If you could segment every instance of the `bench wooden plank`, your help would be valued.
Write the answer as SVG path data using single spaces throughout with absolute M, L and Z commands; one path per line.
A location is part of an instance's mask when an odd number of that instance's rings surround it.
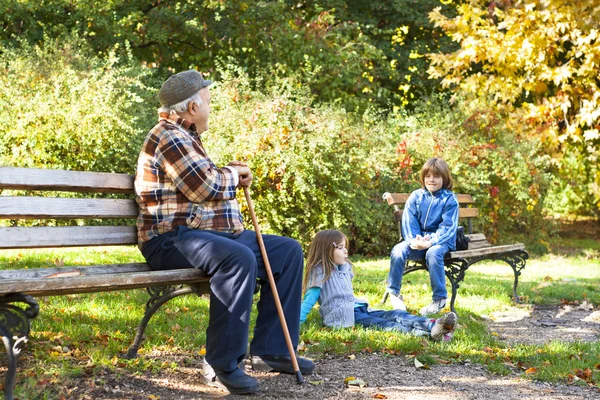
M 473 242 L 482 241 L 486 241 L 487 243 L 487 239 L 485 235 L 480 233 L 475 233 L 477 234 L 466 234 L 465 236 L 469 238 L 471 243 Z
M 0 167 L 0 188 L 19 190 L 67 191 L 89 193 L 134 193 L 133 186 L 134 176 L 130 174 L 75 171 L 55 170 L 28 168 Z
M 83 219 L 106 218 L 136 218 L 138 214 L 138 208 L 136 202 L 130 199 L 93 199 L 71 198 L 49 198 L 37 197 L 20 196 L 16 197 L 0 197 L 0 218 L 9 219 L 42 219 L 46 218 L 59 219 Z
M 154 286 L 162 286 L 208 282 L 209 278 L 202 271 L 195 269 L 180 269 L 178 270 L 154 271 L 150 274 L 146 271 L 139 272 L 87 275 L 66 278 L 26 279 L 19 278 L 11 280 L 0 280 L 0 293 L 6 294 L 13 293 L 18 293 L 36 296 L 52 296 L 57 295 L 124 290 Z
M 512 251 L 517 250 L 524 250 L 525 246 L 523 243 L 517 244 L 496 246 L 478 249 L 450 252 L 449 255 L 450 258 L 463 258 L 480 256 L 490 254 L 494 254 Z
M 128 245 L 137 244 L 137 230 L 135 226 L 75 226 L 73 227 L 20 227 L 0 228 L 0 249 L 27 248 L 68 247 L 89 246 Z
M 408 199 L 411 193 L 388 193 L 386 199 L 389 205 L 404 205 Z M 468 194 L 455 194 L 460 204 L 474 204 L 474 199 L 473 201 L 472 195 Z
M 143 272 L 146 273 L 153 271 L 147 263 L 126 263 L 124 264 L 112 264 L 104 265 L 82 266 L 57 267 L 43 268 L 35 268 L 12 270 L 0 270 L 0 280 L 33 279 L 42 279 L 47 278 L 52 275 L 69 272 L 77 272 L 83 275 L 89 276 L 98 275 L 107 275 L 123 273 Z
M 476 208 L 459 208 L 459 218 L 469 218 L 478 217 L 479 215 L 479 210 Z M 394 219 L 398 222 L 402 220 L 402 218 L 403 210 L 395 210 L 394 213 Z
M 488 242 L 486 241 L 476 241 L 474 242 L 469 242 L 468 250 L 472 250 L 491 247 L 493 246 Z

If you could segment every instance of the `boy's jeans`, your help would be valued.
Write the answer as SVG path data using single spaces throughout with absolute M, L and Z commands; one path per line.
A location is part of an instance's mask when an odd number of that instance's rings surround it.
M 426 250 L 414 250 L 410 248 L 408 240 L 395 245 L 391 252 L 390 269 L 388 277 L 388 291 L 395 294 L 400 292 L 403 274 L 405 269 L 405 264 L 408 259 L 415 260 L 425 259 L 429 271 L 431 288 L 433 292 L 432 299 L 435 301 L 447 298 L 447 292 L 445 284 L 444 256 L 450 249 L 447 244 L 435 245 Z

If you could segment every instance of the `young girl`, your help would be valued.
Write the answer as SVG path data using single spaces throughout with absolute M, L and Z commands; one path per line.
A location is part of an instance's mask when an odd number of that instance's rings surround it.
M 304 322 L 311 309 L 318 301 L 320 305 L 320 313 L 326 326 L 335 328 L 350 327 L 356 324 L 366 327 L 376 327 L 385 330 L 392 330 L 411 333 L 421 336 L 429 336 L 434 340 L 450 340 L 456 324 L 457 316 L 452 312 L 446 314 L 437 320 L 422 317 L 409 314 L 406 310 L 398 310 L 386 311 L 369 309 L 366 301 L 355 298 L 353 293 L 352 282 L 354 275 L 352 266 L 348 260 L 347 239 L 344 234 L 336 230 L 325 230 L 318 233 L 310 244 L 303 287 L 305 291 L 305 295 L 301 308 L 301 316 L 300 321 Z
M 444 257 L 448 251 L 455 250 L 459 205 L 455 196 L 451 190 L 453 186 L 453 182 L 449 168 L 445 161 L 440 158 L 431 158 L 425 163 L 420 172 L 420 181 L 422 188 L 412 192 L 406 203 L 402 218 L 402 233 L 405 240 L 398 244 L 392 249 L 387 291 L 392 302 L 392 307 L 399 309 L 406 309 L 400 291 L 406 260 L 411 259 L 425 259 L 429 271 L 431 288 L 433 292 L 431 304 L 422 308 L 420 312 L 424 316 L 437 313 L 445 307 L 447 296 L 445 284 Z

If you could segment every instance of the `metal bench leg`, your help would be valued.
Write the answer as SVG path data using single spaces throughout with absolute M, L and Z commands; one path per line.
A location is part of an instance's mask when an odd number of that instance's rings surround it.
M 144 316 L 137 329 L 136 336 L 132 345 L 123 357 L 129 359 L 137 357 L 137 352 L 143 339 L 145 330 L 151 318 L 161 306 L 170 300 L 176 297 L 187 294 L 194 293 L 201 295 L 200 288 L 194 285 L 193 286 L 185 287 L 179 286 L 172 286 L 154 287 L 146 288 L 151 297 L 146 304 L 146 310 Z
M 36 318 L 39 312 L 39 305 L 33 297 L 27 295 L 15 294 L 0 297 L 0 333 L 7 352 L 8 362 L 8 366 L 4 384 L 4 398 L 7 400 L 13 400 L 13 394 L 17 365 L 17 360 L 24 345 L 27 342 L 30 331 L 30 320 Z M 11 303 L 16 303 L 14 302 L 27 304 L 27 308 L 23 309 Z
M 457 294 L 457 291 L 460 286 L 460 284 L 464 279 L 465 275 L 465 271 L 467 270 L 469 265 L 465 259 L 446 259 L 445 262 L 446 276 L 451 283 L 452 288 L 452 292 L 450 304 L 450 308 L 452 312 L 456 312 L 454 305 Z
M 497 255 L 495 259 L 504 261 L 510 265 L 513 270 L 514 274 L 513 293 L 513 298 L 516 303 L 520 303 L 520 299 L 517 292 L 518 278 L 521 274 L 521 270 L 525 268 L 526 261 L 529 257 L 529 254 L 524 250 L 517 250 Z

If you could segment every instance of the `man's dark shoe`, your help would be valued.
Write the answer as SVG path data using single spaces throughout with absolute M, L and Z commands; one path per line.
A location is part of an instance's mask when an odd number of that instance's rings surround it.
M 287 373 L 291 374 L 295 373 L 290 356 L 279 356 L 264 355 L 260 356 L 251 356 L 251 362 L 252 368 L 257 371 L 266 372 L 274 371 Z M 301 374 L 308 374 L 313 372 L 315 365 L 311 360 L 301 357 L 296 357 Z
M 212 368 L 206 361 L 204 361 L 203 368 L 203 373 L 206 385 L 220 388 L 229 392 L 232 394 L 237 394 L 241 395 L 254 393 L 258 392 L 259 388 L 258 381 L 254 378 L 244 373 L 241 369 L 237 368 L 233 371 L 227 372 Z

